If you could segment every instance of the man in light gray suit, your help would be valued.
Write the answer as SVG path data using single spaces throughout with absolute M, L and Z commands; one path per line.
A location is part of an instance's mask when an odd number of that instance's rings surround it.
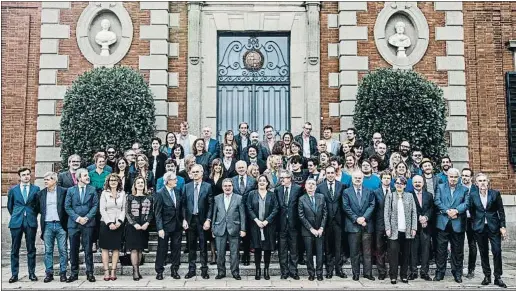
M 337 155 L 340 149 L 340 142 L 337 140 L 333 139 L 332 134 L 332 127 L 328 126 L 327 126 L 323 128 L 323 138 L 320 140 L 325 142 L 326 144 L 326 151 L 332 154 L 333 155 Z
M 231 179 L 225 178 L 222 183 L 224 193 L 216 196 L 214 200 L 213 219 L 213 234 L 215 238 L 217 250 L 217 264 L 218 274 L 214 279 L 223 279 L 226 275 L 225 257 L 226 253 L 226 244 L 229 240 L 231 267 L 231 273 L 236 280 L 241 280 L 239 273 L 239 255 L 238 251 L 239 245 L 239 237 L 245 237 L 246 233 L 246 221 L 244 205 L 242 201 L 242 196 L 233 193 L 233 183 Z

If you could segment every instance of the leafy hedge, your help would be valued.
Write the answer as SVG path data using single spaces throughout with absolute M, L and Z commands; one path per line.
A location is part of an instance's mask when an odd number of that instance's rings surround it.
M 137 140 L 141 142 L 145 148 L 149 148 L 151 138 L 154 136 L 155 126 L 155 109 L 153 96 L 147 84 L 140 73 L 126 67 L 115 67 L 113 68 L 96 68 L 79 76 L 65 94 L 62 114 L 60 135 L 62 143 L 61 148 L 61 155 L 64 167 L 67 167 L 68 156 L 75 153 L 80 155 L 85 162 L 92 162 L 92 155 L 99 149 L 103 149 L 109 144 L 113 144 L 120 150 L 131 148 L 131 143 Z
M 436 160 L 446 153 L 445 131 L 446 127 L 446 108 L 442 90 L 435 84 L 414 71 L 408 70 L 380 69 L 365 76 L 358 88 L 357 99 L 353 121 L 359 135 L 366 140 L 370 140 L 374 132 L 381 132 L 388 147 L 397 149 L 402 140 L 408 140 L 412 146 L 420 148 L 425 156 Z

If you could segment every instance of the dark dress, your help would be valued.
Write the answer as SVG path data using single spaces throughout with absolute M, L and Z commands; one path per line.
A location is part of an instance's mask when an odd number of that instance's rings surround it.
M 207 180 L 209 176 L 210 169 L 211 163 L 213 160 L 214 159 L 212 154 L 210 152 L 206 152 L 194 158 L 196 158 L 196 163 L 202 165 L 204 171 L 203 172 L 203 180 Z
M 130 194 L 127 199 L 126 210 L 126 217 L 127 221 L 125 229 L 126 247 L 127 250 L 140 250 L 148 248 L 149 234 L 149 228 L 146 230 L 136 230 L 133 225 L 137 224 L 142 225 L 153 220 L 154 215 L 153 202 L 153 196 L 149 195 L 145 196 L 137 196 Z
M 276 230 L 277 232 L 276 217 L 279 209 L 276 197 L 272 191 L 268 191 L 265 197 L 264 210 L 260 218 L 260 200 L 262 200 L 258 190 L 253 190 L 248 194 L 247 203 L 247 213 L 249 220 L 249 231 L 251 248 L 260 249 L 267 251 L 274 251 L 276 244 Z M 260 229 L 254 220 L 256 218 L 263 220 L 267 220 L 268 224 L 263 229 L 264 238 L 262 238 Z
M 147 181 L 147 188 L 149 192 L 155 192 L 155 181 L 154 176 L 151 170 L 148 170 L 146 179 Z M 131 172 L 130 175 L 130 186 L 131 188 L 134 183 L 134 180 L 140 175 L 139 172 Z
M 216 197 L 218 195 L 223 193 L 222 184 L 223 179 L 226 177 L 222 176 L 216 182 L 212 179 L 209 179 L 208 182 L 212 187 L 212 191 L 213 197 Z
M 165 162 L 167 159 L 167 155 L 161 152 L 160 152 L 158 156 L 156 156 L 157 166 L 156 165 L 156 170 L 154 176 L 154 184 L 156 184 L 156 181 L 163 176 L 166 171 L 165 166 Z M 154 157 L 151 152 L 148 156 L 149 164 L 149 171 L 153 172 L 152 171 L 154 164 Z

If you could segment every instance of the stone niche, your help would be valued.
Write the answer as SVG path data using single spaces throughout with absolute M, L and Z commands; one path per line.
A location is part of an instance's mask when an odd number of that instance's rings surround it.
M 96 67 L 100 66 L 111 67 L 118 63 L 127 53 L 132 42 L 133 32 L 133 25 L 129 14 L 123 6 L 122 2 L 91 2 L 83 11 L 78 19 L 76 33 L 79 49 L 86 59 Z
M 425 17 L 414 2 L 385 2 L 385 6 L 378 15 L 374 29 L 375 44 L 381 56 L 390 64 L 395 68 L 404 69 L 410 69 L 418 62 L 419 62 L 426 52 L 429 40 L 429 29 L 427 21 Z

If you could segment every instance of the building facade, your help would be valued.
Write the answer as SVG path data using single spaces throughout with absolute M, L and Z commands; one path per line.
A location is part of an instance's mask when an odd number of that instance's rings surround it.
M 157 134 L 163 137 L 167 131 L 179 131 L 179 122 L 187 120 L 193 134 L 199 134 L 202 127 L 210 126 L 218 136 L 227 129 L 236 129 L 239 122 L 249 121 L 251 129 L 260 130 L 267 123 L 273 123 L 279 134 L 287 130 L 299 133 L 305 121 L 313 123 L 314 135 L 319 137 L 322 126 L 332 126 L 337 136 L 351 126 L 357 89 L 361 78 L 371 70 L 388 67 L 413 69 L 442 87 L 448 108 L 447 138 L 449 155 L 458 169 L 469 165 L 475 172 L 484 171 L 491 177 L 492 185 L 506 194 L 516 194 L 516 177 L 514 165 L 510 164 L 505 74 L 516 70 L 510 41 L 516 39 L 516 2 L 334 2 L 300 1 L 296 2 L 2 2 L 2 195 L 17 179 L 16 171 L 21 164 L 32 167 L 39 184 L 43 173 L 61 168 L 59 126 L 64 93 L 77 76 L 97 66 L 128 66 L 140 71 L 148 82 L 155 97 Z

